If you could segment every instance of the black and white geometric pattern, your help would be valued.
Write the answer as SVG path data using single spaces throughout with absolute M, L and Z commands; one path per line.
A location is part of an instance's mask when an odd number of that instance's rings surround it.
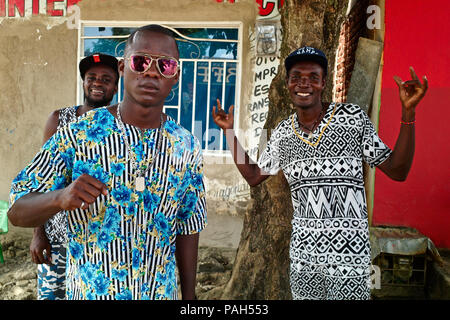
M 51 244 L 65 244 L 67 241 L 67 234 L 66 230 L 67 224 L 66 217 L 64 212 L 59 212 L 47 221 L 44 226 L 45 232 Z M 70 107 L 63 108 L 59 110 L 59 116 L 58 129 L 59 129 L 72 122 L 76 120 L 77 116 L 76 114 L 77 110 L 80 106 L 74 106 Z
M 367 268 L 359 267 L 349 267 L 341 265 L 327 266 L 304 264 L 302 268 L 291 266 L 290 273 L 292 295 L 294 300 L 308 299 L 313 300 L 366 300 L 370 299 L 370 292 L 367 280 L 369 277 L 369 272 Z
M 314 132 L 311 145 L 299 138 L 296 133 L 306 140 L 309 136 L 300 129 L 296 113 L 282 121 L 273 132 L 269 142 L 258 162 L 259 167 L 267 173 L 276 174 L 281 168 L 290 186 L 294 212 L 292 222 L 293 227 L 290 246 L 291 272 L 291 288 L 294 299 L 368 299 L 370 295 L 369 283 L 370 249 L 366 200 L 364 186 L 362 161 L 366 161 L 372 167 L 377 166 L 389 157 L 392 152 L 381 140 L 367 115 L 357 105 L 331 103 L 327 108 L 324 118 Z M 325 128 L 318 144 L 314 145 L 324 128 Z

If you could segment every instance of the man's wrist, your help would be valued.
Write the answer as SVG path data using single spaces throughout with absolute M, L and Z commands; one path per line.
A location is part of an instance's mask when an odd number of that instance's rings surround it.
M 62 206 L 62 202 L 61 200 L 63 192 L 63 189 L 58 189 L 60 190 L 55 190 L 52 194 L 51 202 L 50 202 L 52 205 L 52 207 L 58 208 L 58 212 L 64 210 L 64 209 Z
M 415 115 L 415 110 L 402 110 L 402 114 L 401 121 L 409 123 L 410 122 L 414 122 L 416 114 Z
M 42 226 L 35 227 L 33 230 L 33 235 L 36 236 L 42 236 L 40 235 L 44 234 L 44 225 L 40 225 Z

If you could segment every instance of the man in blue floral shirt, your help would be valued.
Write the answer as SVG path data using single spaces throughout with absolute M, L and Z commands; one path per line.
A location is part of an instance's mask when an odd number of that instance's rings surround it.
M 32 227 L 40 225 L 62 209 L 66 212 L 68 225 L 67 286 L 66 294 L 68 299 L 177 299 L 176 265 L 179 271 L 182 299 L 194 299 L 199 232 L 206 226 L 206 209 L 201 148 L 197 139 L 168 116 L 162 113 L 164 101 L 179 78 L 178 49 L 170 29 L 152 25 L 140 28 L 128 38 L 123 61 L 119 61 L 119 69 L 124 81 L 124 100 L 118 105 L 96 109 L 87 113 L 74 122 L 60 129 L 43 147 L 30 164 L 14 179 L 10 196 L 11 206 L 7 216 L 15 226 Z

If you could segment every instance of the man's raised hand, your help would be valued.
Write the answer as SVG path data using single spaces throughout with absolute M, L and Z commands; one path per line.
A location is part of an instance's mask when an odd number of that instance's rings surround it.
M 407 81 L 403 81 L 399 76 L 394 76 L 394 80 L 397 84 L 399 88 L 400 99 L 403 107 L 409 111 L 413 111 L 417 105 L 424 96 L 428 88 L 428 82 L 426 76 L 423 76 L 423 85 L 412 67 L 410 67 L 410 72 L 412 80 Z
M 219 99 L 217 99 L 217 113 L 216 110 L 216 106 L 213 106 L 212 113 L 213 119 L 216 124 L 225 131 L 228 129 L 233 129 L 234 122 L 234 118 L 233 111 L 234 107 L 232 104 L 229 109 L 227 114 L 223 109 L 222 110 L 221 104 Z

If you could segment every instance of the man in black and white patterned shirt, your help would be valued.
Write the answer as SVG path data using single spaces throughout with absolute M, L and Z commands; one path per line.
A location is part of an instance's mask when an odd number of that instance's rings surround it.
M 37 294 L 39 300 L 59 300 L 65 298 L 66 245 L 67 240 L 66 229 L 67 224 L 64 213 L 60 212 L 47 221 L 44 225 L 35 228 L 30 246 L 31 260 L 38 265 Z M 83 105 L 68 107 L 53 111 L 48 118 L 44 131 L 44 143 L 60 128 L 73 121 L 79 116 L 93 109 L 109 105 L 117 91 L 119 78 L 118 67 L 118 61 L 115 57 L 104 54 L 96 53 L 81 60 L 79 65 L 80 75 L 83 81 L 84 101 Z
M 400 181 L 405 180 L 411 167 L 414 153 L 414 130 L 416 106 L 425 94 L 428 84 L 425 76 L 422 84 L 411 67 L 410 72 L 413 80 L 404 82 L 398 77 L 393 77 L 399 88 L 402 113 L 400 133 L 393 151 L 381 141 L 368 116 L 359 106 L 349 103 L 323 103 L 321 97 L 325 86 L 328 63 L 324 52 L 311 47 L 302 47 L 290 54 L 285 61 L 287 85 L 296 113 L 281 121 L 271 133 L 270 139 L 257 164 L 252 162 L 240 145 L 233 131 L 233 118 L 231 106 L 228 114 L 223 111 L 218 100 L 218 111 L 213 107 L 214 122 L 224 130 L 238 169 L 251 186 L 257 185 L 281 169 L 289 183 L 294 210 L 292 222 L 293 228 L 290 245 L 290 282 L 293 299 L 370 299 L 370 247 L 366 201 L 363 174 L 363 160 L 373 167 L 377 167 L 392 179 Z

